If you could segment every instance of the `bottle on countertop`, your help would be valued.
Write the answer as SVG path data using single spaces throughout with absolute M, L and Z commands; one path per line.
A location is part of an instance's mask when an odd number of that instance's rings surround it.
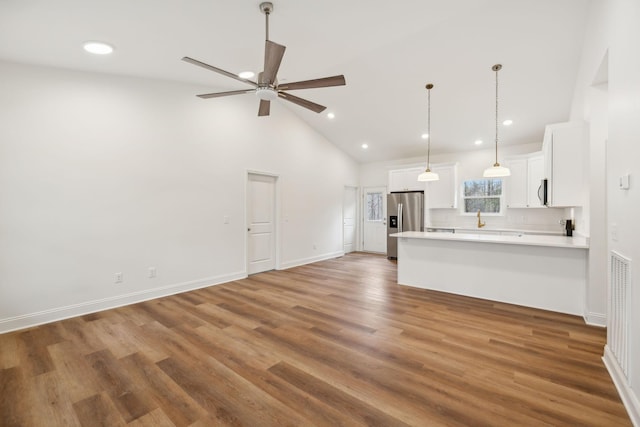
M 571 219 L 567 219 L 565 223 L 565 226 L 566 236 L 572 236 L 573 232 L 573 222 Z

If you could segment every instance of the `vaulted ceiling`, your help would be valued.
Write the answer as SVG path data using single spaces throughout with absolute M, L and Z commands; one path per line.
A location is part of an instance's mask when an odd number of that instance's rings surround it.
M 427 143 L 420 136 L 426 132 L 427 98 L 425 83 L 433 83 L 431 123 L 432 153 L 490 148 L 495 136 L 495 76 L 490 67 L 500 62 L 500 120 L 513 119 L 511 127 L 500 126 L 500 144 L 541 142 L 544 125 L 568 120 L 580 57 L 589 0 L 400 0 L 391 2 L 375 0 L 274 0 L 274 10 L 270 18 L 270 39 L 287 47 L 278 77 L 282 82 L 345 74 L 347 86 L 295 91 L 296 95 L 329 107 L 322 115 L 288 103 L 274 102 L 271 115 L 286 107 L 358 161 L 368 162 L 424 155 Z M 235 73 L 245 70 L 261 71 L 265 39 L 264 16 L 259 9 L 260 0 L 108 0 L 1 0 L 0 5 L 0 60 L 194 83 L 215 91 L 249 88 L 242 83 L 180 61 L 183 56 L 189 56 Z M 90 56 L 80 48 L 86 40 L 103 40 L 116 46 L 115 53 L 107 57 Z M 201 101 L 225 103 L 225 97 Z M 329 120 L 325 112 L 333 112 L 336 118 Z M 485 142 L 480 147 L 473 144 L 478 138 Z

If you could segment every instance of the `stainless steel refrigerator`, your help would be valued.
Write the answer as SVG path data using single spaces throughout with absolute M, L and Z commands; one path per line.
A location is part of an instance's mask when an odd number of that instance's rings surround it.
M 391 259 L 397 259 L 397 238 L 393 237 L 388 237 L 391 234 L 406 231 L 424 231 L 424 192 L 396 192 L 388 194 L 387 198 L 387 257 Z

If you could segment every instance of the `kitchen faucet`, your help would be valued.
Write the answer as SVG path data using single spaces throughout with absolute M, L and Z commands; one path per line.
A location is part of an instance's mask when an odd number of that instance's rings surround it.
M 479 228 L 481 228 L 485 226 L 485 222 L 482 222 L 481 219 L 481 213 L 480 209 L 478 209 L 477 214 L 478 221 L 477 226 Z

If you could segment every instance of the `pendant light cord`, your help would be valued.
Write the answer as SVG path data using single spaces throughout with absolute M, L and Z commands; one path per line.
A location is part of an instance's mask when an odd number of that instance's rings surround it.
M 495 88 L 495 162 L 494 166 L 499 167 L 500 165 L 498 162 L 498 134 L 499 130 L 498 121 L 498 74 L 499 71 L 502 67 L 502 65 L 498 64 L 491 67 L 495 72 L 495 81 L 496 79 Z
M 418 181 L 438 181 L 439 177 L 437 173 L 431 171 L 430 166 L 430 156 L 431 134 L 430 128 L 431 116 L 431 97 L 430 90 L 435 86 L 429 82 L 426 87 L 428 94 L 427 126 L 427 160 L 426 169 L 423 173 L 418 176 Z
M 502 69 L 502 64 L 496 64 L 491 68 L 495 73 L 495 162 L 492 167 L 486 169 L 482 175 L 486 178 L 493 178 L 510 176 L 510 171 L 508 167 L 502 167 L 498 161 L 499 126 L 499 85 L 498 72 Z
M 428 119 L 427 129 L 428 151 L 427 166 L 427 170 L 430 170 L 430 142 L 431 138 L 430 125 L 430 92 L 431 88 L 427 84 L 428 94 L 428 115 L 427 119 Z

